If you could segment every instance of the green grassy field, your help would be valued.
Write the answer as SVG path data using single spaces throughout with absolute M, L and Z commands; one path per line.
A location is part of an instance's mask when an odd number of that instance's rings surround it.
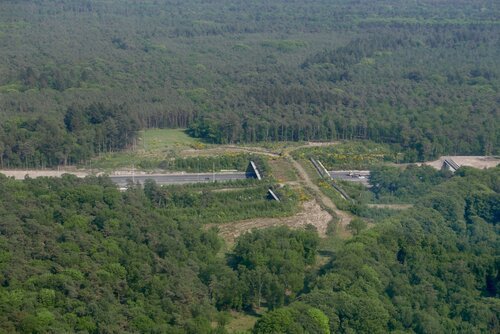
M 193 148 L 202 148 L 205 146 L 198 139 L 188 136 L 184 129 L 149 129 L 140 132 L 139 136 L 140 148 L 147 152 L 151 152 L 164 151 L 165 149 L 182 148 L 192 147 Z

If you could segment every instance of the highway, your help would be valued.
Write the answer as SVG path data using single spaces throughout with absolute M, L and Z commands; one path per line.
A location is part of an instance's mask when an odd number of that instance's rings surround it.
M 200 183 L 217 182 L 221 182 L 233 180 L 241 180 L 254 177 L 253 174 L 242 172 L 221 172 L 217 173 L 211 173 L 165 174 L 131 175 L 122 176 L 112 175 L 108 177 L 120 187 L 125 187 L 129 181 L 142 184 L 148 179 L 153 179 L 158 185 L 177 184 Z
M 348 170 L 350 171 L 329 171 L 330 176 L 334 179 L 353 182 L 359 182 L 368 185 L 368 183 L 370 172 L 368 171 L 352 170 Z

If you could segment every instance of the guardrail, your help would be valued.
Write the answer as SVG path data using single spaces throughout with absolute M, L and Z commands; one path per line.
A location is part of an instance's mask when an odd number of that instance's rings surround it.
M 352 200 L 346 192 L 341 188 L 337 185 L 336 185 L 334 181 L 332 181 L 331 184 L 334 189 L 338 191 L 343 198 L 343 199 L 348 200 Z
M 337 190 L 343 199 L 352 201 L 352 200 L 346 192 L 336 184 L 333 178 L 328 171 L 321 162 L 321 161 L 310 158 L 310 160 L 318 172 L 321 177 L 325 179 L 325 178 L 330 180 L 331 182 L 330 183 L 335 190 Z
M 321 177 L 324 178 L 332 179 L 330 175 L 326 169 L 323 165 L 318 159 L 318 161 L 313 158 L 310 158 L 310 160 L 318 172 Z

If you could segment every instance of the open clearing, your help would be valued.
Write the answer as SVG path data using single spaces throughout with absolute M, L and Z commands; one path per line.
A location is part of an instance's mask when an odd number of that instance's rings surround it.
M 185 131 L 185 129 L 148 129 L 148 130 L 140 132 L 139 138 L 140 144 L 145 151 L 160 151 L 168 147 L 173 147 L 182 148 L 195 146 L 202 145 L 200 140 L 189 136 Z
M 445 159 L 450 159 L 456 162 L 460 166 L 467 166 L 476 168 L 481 169 L 488 168 L 492 168 L 500 164 L 500 158 L 491 156 L 442 156 L 437 160 L 429 162 L 425 162 L 424 164 L 431 166 L 437 169 L 441 169 L 443 165 Z
M 219 230 L 219 234 L 229 243 L 233 243 L 238 236 L 255 228 L 260 229 L 275 226 L 287 226 L 291 228 L 303 228 L 307 225 L 310 224 L 316 227 L 320 236 L 325 237 L 328 223 L 332 220 L 332 216 L 326 211 L 321 208 L 315 200 L 303 202 L 302 205 L 302 210 L 293 216 L 276 218 L 262 218 L 245 220 L 236 222 L 217 225 L 207 225 L 207 227 L 217 226 Z

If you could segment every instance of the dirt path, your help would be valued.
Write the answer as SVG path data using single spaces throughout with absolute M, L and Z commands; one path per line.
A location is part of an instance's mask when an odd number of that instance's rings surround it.
M 64 174 L 70 174 L 75 175 L 82 178 L 90 174 L 85 171 L 77 171 L 74 169 L 70 169 L 68 170 L 0 170 L 0 173 L 6 175 L 4 176 L 13 177 L 16 179 L 21 180 L 25 179 L 26 174 L 27 175 L 32 178 L 43 177 L 60 177 Z
M 322 207 L 314 200 L 303 202 L 301 211 L 293 216 L 277 218 L 260 218 L 216 225 L 211 224 L 206 226 L 209 228 L 217 225 L 220 234 L 228 243 L 233 243 L 238 236 L 255 228 L 259 229 L 277 226 L 287 226 L 291 228 L 303 228 L 309 224 L 314 225 L 317 229 L 320 236 L 323 237 L 326 235 L 327 226 L 332 217 L 329 213 L 321 208 Z
M 424 164 L 429 165 L 433 167 L 438 170 L 442 168 L 445 159 L 450 159 L 457 163 L 460 166 L 467 166 L 477 168 L 479 169 L 492 168 L 500 164 L 500 160 L 498 157 L 488 156 L 443 156 L 438 159 L 439 160 L 424 162 Z
M 290 153 L 294 151 L 302 148 L 311 147 L 323 147 L 337 145 L 341 142 L 333 141 L 335 142 L 307 142 L 306 144 L 294 147 L 291 147 L 284 150 L 284 153 Z
M 336 145 L 339 143 L 337 142 L 308 142 L 304 144 L 297 146 L 285 147 L 281 149 L 276 149 L 272 150 L 264 147 L 252 146 L 223 145 L 214 148 L 194 149 L 185 149 L 179 152 L 183 156 L 193 156 L 216 155 L 226 154 L 231 152 L 236 153 L 240 152 L 245 153 L 258 154 L 267 156 L 272 157 L 281 157 L 301 148 L 312 147 L 322 147 Z
M 334 212 L 338 219 L 340 224 L 344 229 L 349 223 L 352 219 L 352 216 L 346 212 L 338 209 L 331 199 L 324 195 L 316 184 L 312 181 L 307 173 L 301 164 L 291 157 L 289 158 L 292 164 L 296 170 L 304 185 L 312 191 L 319 199 L 324 206 L 330 209 Z
M 420 162 L 416 163 L 388 163 L 388 165 L 396 167 L 405 168 L 410 165 L 416 165 L 418 166 L 427 165 L 439 170 L 442 168 L 445 159 L 450 159 L 457 163 L 460 166 L 466 166 L 480 169 L 484 169 L 493 168 L 500 164 L 500 157 L 496 156 L 442 156 L 438 159 L 433 161 Z
M 367 207 L 374 208 L 388 209 L 397 210 L 403 210 L 408 209 L 413 207 L 413 204 L 367 204 Z
M 263 155 L 271 157 L 280 157 L 280 155 L 267 150 L 263 148 L 253 147 L 223 146 L 225 147 L 211 148 L 197 150 L 195 149 L 190 149 L 181 151 L 181 156 L 202 156 L 221 155 L 229 153 L 248 153 L 252 154 Z

